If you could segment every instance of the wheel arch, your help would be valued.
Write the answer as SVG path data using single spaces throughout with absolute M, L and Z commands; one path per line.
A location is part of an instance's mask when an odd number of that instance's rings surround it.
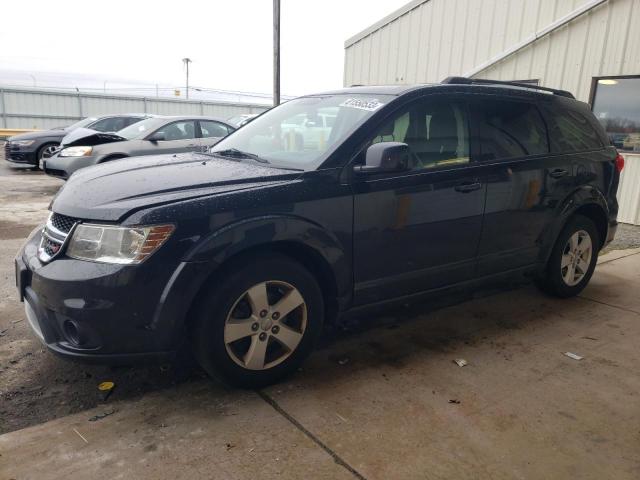
M 583 215 L 593 221 L 596 226 L 600 237 L 598 251 L 602 248 L 606 240 L 609 226 L 609 208 L 604 195 L 596 188 L 592 186 L 584 186 L 575 191 L 558 207 L 555 221 L 547 232 L 543 241 L 544 245 L 542 263 L 546 264 L 559 235 L 566 224 L 576 215 Z
M 209 271 L 189 308 L 195 308 L 203 294 L 211 284 L 224 275 L 225 271 L 235 263 L 263 253 L 277 253 L 288 257 L 301 264 L 317 279 L 325 301 L 326 321 L 330 322 L 336 318 L 339 310 L 339 298 L 347 295 L 351 287 L 350 255 L 335 236 L 319 225 L 308 220 L 291 216 L 269 216 L 259 218 L 244 220 L 222 228 L 200 242 L 198 246 L 187 255 L 186 261 L 207 262 L 210 266 Z M 191 310 L 187 316 L 187 321 L 192 318 Z
M 37 161 L 38 159 L 39 161 L 41 152 L 46 148 L 50 146 L 58 146 L 60 145 L 60 141 L 51 140 L 47 140 L 37 147 L 36 153 Z

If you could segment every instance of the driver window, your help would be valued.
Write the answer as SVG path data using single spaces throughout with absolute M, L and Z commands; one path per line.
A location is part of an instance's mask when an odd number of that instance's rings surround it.
M 413 166 L 415 170 L 435 168 L 446 165 L 469 164 L 469 141 L 467 115 L 463 105 L 457 103 L 420 101 L 415 103 L 397 114 L 380 128 L 372 140 L 370 144 L 382 142 L 402 142 L 408 145 L 413 157 Z

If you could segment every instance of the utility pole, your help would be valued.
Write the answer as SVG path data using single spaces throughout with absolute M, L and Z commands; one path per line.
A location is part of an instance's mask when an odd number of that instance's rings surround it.
M 186 67 L 186 97 L 188 100 L 189 96 L 189 64 L 193 61 L 189 58 L 183 58 L 182 60 Z
M 273 79 L 273 100 L 274 106 L 280 105 L 280 0 L 273 0 Z

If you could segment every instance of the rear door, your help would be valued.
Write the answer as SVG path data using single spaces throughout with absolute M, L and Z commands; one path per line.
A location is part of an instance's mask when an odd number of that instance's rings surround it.
M 483 226 L 478 253 L 478 276 L 490 275 L 534 264 L 538 261 L 545 229 L 551 224 L 555 208 L 572 189 L 574 170 L 571 160 L 565 156 L 550 153 L 548 130 L 545 119 L 535 104 L 506 97 L 481 96 L 472 103 L 472 115 L 478 127 L 479 143 L 479 161 L 487 175 L 487 195 Z
M 210 120 L 198 120 L 201 139 L 199 139 L 200 146 L 200 150 L 205 151 L 210 147 L 214 145 L 227 135 L 233 130 L 223 123 Z
M 386 141 L 405 142 L 413 154 L 413 168 L 407 172 L 359 177 L 354 180 L 354 299 L 356 304 L 365 304 L 453 284 L 472 279 L 475 273 L 476 253 L 480 237 L 486 185 L 469 159 L 469 122 L 465 103 L 453 97 L 437 98 L 430 96 L 413 102 L 395 113 L 372 136 L 369 144 Z M 362 164 L 364 157 L 362 153 L 355 161 Z

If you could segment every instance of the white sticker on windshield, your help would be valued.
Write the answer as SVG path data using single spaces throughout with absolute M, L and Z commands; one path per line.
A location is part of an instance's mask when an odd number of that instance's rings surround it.
M 385 104 L 380 102 L 376 99 L 366 100 L 350 98 L 345 101 L 338 106 L 343 107 L 347 107 L 365 110 L 370 111 L 374 111 L 383 106 Z

